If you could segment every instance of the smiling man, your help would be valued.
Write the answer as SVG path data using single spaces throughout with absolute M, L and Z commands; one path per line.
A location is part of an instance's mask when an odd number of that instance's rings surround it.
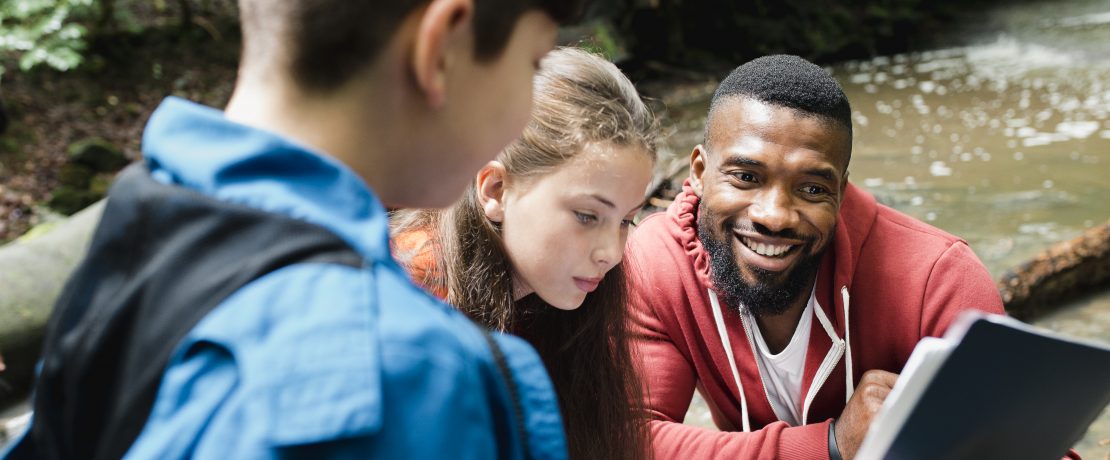
M 972 308 L 1002 314 L 1002 302 L 987 271 L 963 240 L 879 204 L 869 194 L 847 182 L 853 135 L 849 103 L 838 83 L 820 67 L 794 56 L 767 56 L 738 67 L 719 86 L 711 104 L 704 143 L 692 149 L 690 176 L 668 211 L 646 218 L 630 239 L 627 258 L 633 291 L 633 347 L 640 355 L 656 458 L 851 458 L 918 339 L 941 335 L 959 312 Z M 681 424 L 696 387 L 704 397 L 721 432 Z

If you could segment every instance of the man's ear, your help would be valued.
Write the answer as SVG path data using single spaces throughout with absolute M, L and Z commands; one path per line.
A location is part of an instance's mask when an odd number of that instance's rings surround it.
M 430 107 L 434 109 L 441 108 L 447 101 L 447 69 L 452 64 L 449 49 L 462 33 L 472 33 L 473 0 L 431 0 L 423 11 L 418 24 L 411 57 L 411 69 L 418 87 L 423 93 Z
M 698 144 L 693 150 L 690 156 L 690 179 L 692 188 L 697 196 L 701 197 L 703 193 L 703 177 L 706 167 L 706 149 L 702 144 Z
M 503 164 L 497 161 L 491 161 L 477 173 L 476 184 L 477 198 L 486 217 L 493 222 L 502 222 L 504 218 L 504 196 L 507 173 Z

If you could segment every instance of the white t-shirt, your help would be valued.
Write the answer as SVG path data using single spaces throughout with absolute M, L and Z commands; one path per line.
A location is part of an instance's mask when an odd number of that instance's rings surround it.
M 809 301 L 801 316 L 797 327 L 788 345 L 777 354 L 771 354 L 753 315 L 746 312 L 758 350 L 755 354 L 763 384 L 771 405 L 779 419 L 793 426 L 801 425 L 803 400 L 801 394 L 801 388 L 814 311 L 818 306 L 812 291 Z

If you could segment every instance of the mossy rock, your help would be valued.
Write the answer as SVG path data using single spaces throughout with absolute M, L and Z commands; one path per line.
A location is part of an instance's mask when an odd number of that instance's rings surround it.
M 114 182 L 115 177 L 115 173 L 101 173 L 93 176 L 87 189 L 92 193 L 100 197 L 106 196 L 111 186 Z
M 85 190 L 89 188 L 92 180 L 95 173 L 92 169 L 85 165 L 76 163 L 67 163 L 61 169 L 59 173 L 59 183 L 63 186 L 79 190 Z
M 99 138 L 89 138 L 70 144 L 67 150 L 70 163 L 83 165 L 95 172 L 111 172 L 118 171 L 130 162 L 120 149 L 106 140 Z
M 55 190 L 52 195 L 47 204 L 51 208 L 65 215 L 71 215 L 85 208 L 99 200 L 103 196 L 87 190 L 77 189 L 65 186 L 62 186 Z

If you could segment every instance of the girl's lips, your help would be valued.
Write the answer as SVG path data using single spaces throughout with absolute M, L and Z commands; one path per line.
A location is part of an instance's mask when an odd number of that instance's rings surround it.
M 592 279 L 573 277 L 576 286 L 584 292 L 589 293 L 593 291 L 597 288 L 600 283 L 601 279 L 599 278 L 590 278 Z

